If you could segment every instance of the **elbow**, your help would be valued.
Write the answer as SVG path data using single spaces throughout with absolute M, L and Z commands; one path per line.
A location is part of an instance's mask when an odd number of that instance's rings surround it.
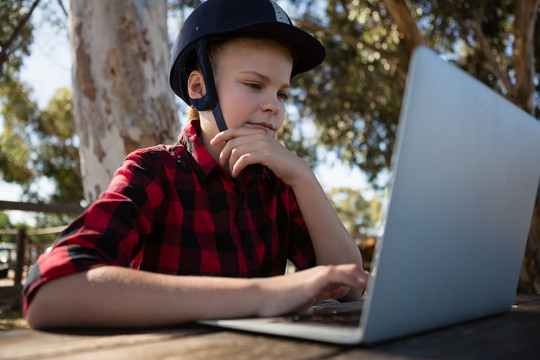
M 65 296 L 61 296 L 59 289 L 54 286 L 54 282 L 45 284 L 34 290 L 34 292 L 31 297 L 27 299 L 27 305 L 24 317 L 30 328 L 35 329 L 42 329 L 60 327 L 65 325 L 62 320 L 66 315 L 67 304 L 65 302 Z
M 71 275 L 49 281 L 32 290 L 32 293 L 27 294 L 27 305 L 25 313 L 25 319 L 30 328 L 37 329 L 71 327 L 75 324 L 81 314 L 84 315 L 77 301 L 81 298 L 73 295 L 80 295 L 80 288 L 74 288 L 74 284 L 79 284 L 82 280 L 75 275 Z M 85 277 L 85 274 L 80 275 Z
M 29 327 L 33 329 L 42 329 L 46 327 L 46 320 L 42 317 L 44 316 L 40 316 L 38 311 L 34 311 L 36 307 L 35 307 L 33 303 L 32 305 L 28 307 L 25 315 L 25 319 Z
M 52 326 L 50 317 L 51 311 L 44 308 L 43 303 L 37 293 L 31 303 L 29 303 L 25 313 L 25 319 L 29 327 L 33 329 L 41 329 L 53 327 Z

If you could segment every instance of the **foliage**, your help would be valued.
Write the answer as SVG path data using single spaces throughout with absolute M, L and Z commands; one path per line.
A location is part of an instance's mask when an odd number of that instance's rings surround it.
M 41 0 L 37 0 L 32 2 L 27 1 L 7 0 L 0 0 L 0 79 L 7 77 L 14 73 L 18 72 L 22 64 L 22 59 L 29 54 L 29 47 L 33 40 L 32 36 L 33 26 L 29 21 L 30 17 Z
M 4 213 L 0 212 L 0 229 L 5 230 L 10 229 L 14 228 L 13 227 L 10 220 L 8 215 Z M 1 235 L 0 236 L 0 243 L 5 242 L 9 242 L 10 238 L 9 236 Z
M 54 179 L 55 184 L 54 191 L 51 197 L 52 202 L 67 204 L 79 204 L 83 197 L 78 148 L 78 139 L 74 127 L 74 119 L 71 93 L 70 89 L 60 89 L 50 102 L 48 108 L 41 112 L 37 126 L 37 132 L 41 137 L 36 158 L 34 162 L 34 167 L 39 175 L 48 179 Z
M 70 204 L 79 204 L 82 198 L 82 188 L 78 157 L 77 140 L 73 127 L 73 114 L 70 90 L 60 89 L 50 102 L 47 109 L 40 111 L 30 97 L 26 87 L 17 81 L 12 79 L 0 83 L 0 100 L 2 107 L 2 115 L 4 126 L 3 131 L 0 135 L 0 172 L 4 181 L 20 184 L 27 200 L 36 200 Z M 49 199 L 37 189 L 44 179 L 52 183 L 53 191 Z
M 15 182 L 22 185 L 28 184 L 34 173 L 26 166 L 29 163 L 31 150 L 28 145 L 30 142 L 28 124 L 32 122 L 37 116 L 36 105 L 29 98 L 25 87 L 21 83 L 9 77 L 0 83 L 0 95 L 1 113 L 3 121 L 3 131 L 0 135 L 0 167 L 3 179 L 8 182 Z
M 11 228 L 11 223 L 9 218 L 7 214 L 3 213 L 0 213 L 0 229 L 7 229 Z
M 382 205 L 381 200 L 377 197 L 368 200 L 361 194 L 365 192 L 361 190 L 355 190 L 348 188 L 335 188 L 327 193 L 327 195 L 338 215 L 351 235 L 357 240 L 379 236 L 382 223 Z
M 37 200 L 50 202 L 79 204 L 82 198 L 82 189 L 78 158 L 77 139 L 73 126 L 73 114 L 70 90 L 60 88 L 46 109 L 41 111 L 32 97 L 31 85 L 21 83 L 18 77 L 24 57 L 30 55 L 30 46 L 33 40 L 34 25 L 29 19 L 41 1 L 19 1 L 1 0 L 0 35 L 2 72 L 0 78 L 0 95 L 1 117 L 3 127 L 0 132 L 0 176 L 5 181 L 21 185 L 25 200 Z M 59 18 L 46 2 L 41 8 L 48 14 L 47 21 L 59 24 Z M 44 182 L 48 182 L 53 190 L 51 194 L 44 194 L 40 189 Z
M 314 11 L 307 12 L 297 22 L 316 34 L 327 48 L 327 58 L 324 64 L 310 73 L 299 77 L 295 84 L 306 90 L 294 98 L 302 114 L 307 117 L 312 117 L 320 135 L 318 143 L 336 151 L 343 160 L 351 165 L 359 166 L 373 182 L 381 171 L 388 167 L 395 138 L 397 116 L 406 73 L 407 57 L 401 55 L 403 49 L 397 29 L 385 15 L 379 1 L 366 1 L 356 6 L 343 2 L 328 1 L 326 11 L 317 19 L 313 18 Z
M 401 100 L 410 53 L 403 36 L 381 1 L 371 0 L 329 0 L 323 13 L 312 8 L 295 21 L 318 36 L 328 49 L 328 56 L 323 66 L 300 78 L 296 84 L 307 89 L 296 98 L 304 116 L 312 116 L 320 134 L 319 143 L 338 152 L 345 161 L 364 170 L 371 180 L 390 166 Z M 508 97 L 516 71 L 513 55 L 514 38 L 512 9 L 514 1 L 507 0 L 485 1 L 452 0 L 448 1 L 407 1 L 409 9 L 426 40 L 427 44 L 491 87 Z M 295 4 L 309 8 L 313 6 L 313 1 L 295 0 Z M 538 97 L 540 79 L 537 74 L 536 107 L 540 104 Z M 540 48 L 536 47 L 536 63 L 538 68 Z M 540 39 L 540 26 L 536 25 L 536 40 Z

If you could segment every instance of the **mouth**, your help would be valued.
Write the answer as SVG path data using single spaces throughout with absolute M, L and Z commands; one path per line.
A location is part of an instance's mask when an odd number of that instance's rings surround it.
M 250 127 L 257 128 L 261 129 L 265 131 L 275 131 L 274 127 L 270 124 L 265 122 L 256 123 L 252 123 L 250 122 L 246 124 L 250 126 Z

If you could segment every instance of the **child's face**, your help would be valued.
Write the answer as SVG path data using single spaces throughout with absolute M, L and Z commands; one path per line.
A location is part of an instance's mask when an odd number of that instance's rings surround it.
M 246 42 L 246 40 L 236 39 L 225 44 L 223 50 L 218 54 L 215 72 L 215 81 L 221 109 L 228 128 L 244 126 L 253 127 L 264 127 L 276 132 L 280 129 L 283 123 L 285 111 L 284 106 L 290 87 L 290 78 L 293 64 L 292 58 L 285 48 L 273 42 L 261 40 Z

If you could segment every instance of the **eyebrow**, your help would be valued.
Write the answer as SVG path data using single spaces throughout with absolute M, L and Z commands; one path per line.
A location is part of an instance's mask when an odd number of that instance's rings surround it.
M 242 71 L 238 73 L 243 74 L 251 74 L 256 76 L 268 82 L 270 82 L 271 81 L 269 77 L 256 71 L 246 70 L 248 71 Z M 280 86 L 287 89 L 288 89 L 291 87 L 290 83 L 285 83 Z

